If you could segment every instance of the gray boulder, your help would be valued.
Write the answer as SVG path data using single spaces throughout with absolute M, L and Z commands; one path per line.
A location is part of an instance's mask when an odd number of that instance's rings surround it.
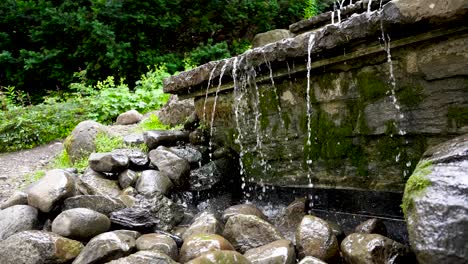
M 16 264 L 22 263 L 27 264 L 62 263 L 68 263 L 76 257 L 80 253 L 83 248 L 83 244 L 77 241 L 62 237 L 53 233 L 41 231 L 24 231 L 11 236 L 0 242 L 0 263 L 11 264 L 15 263 Z
M 205 212 L 204 212 L 199 215 L 195 217 L 192 224 L 190 225 L 184 233 L 182 238 L 185 239 L 192 235 L 197 234 L 222 234 L 223 230 L 223 226 L 222 224 L 216 217 L 213 213 Z
M 89 209 L 85 208 L 76 208 L 61 212 L 54 220 L 52 223 L 52 232 L 60 235 L 66 237 L 79 240 L 85 240 L 93 237 L 97 235 L 105 232 L 109 230 L 110 226 L 110 222 L 109 218 L 105 215 Z
M 430 149 L 426 152 L 407 182 L 402 205 L 407 222 L 410 244 L 420 263 L 466 263 L 468 259 L 467 239 L 468 234 L 468 134 L 467 134 L 441 144 Z
M 234 205 L 224 210 L 224 211 L 221 218 L 223 222 L 227 222 L 228 219 L 232 216 L 241 214 L 246 215 L 253 215 L 258 217 L 264 220 L 267 220 L 267 218 L 260 209 L 256 206 L 252 204 L 240 204 L 238 205 Z
M 134 149 L 116 149 L 111 152 L 113 153 L 126 155 L 128 157 L 129 161 L 129 169 L 139 171 L 137 170 L 142 170 L 147 168 L 149 164 L 149 159 L 147 154 L 142 151 Z
M 296 230 L 303 218 L 306 214 L 306 202 L 307 202 L 305 198 L 301 198 L 295 200 L 284 209 L 277 218 L 276 224 L 279 230 L 284 234 L 286 238 L 294 242 L 295 242 L 295 236 Z
M 64 142 L 64 146 L 66 151 L 72 162 L 78 161 L 88 156 L 88 155 L 96 150 L 96 147 L 94 142 L 97 134 L 100 133 L 107 133 L 106 127 L 94 121 L 88 120 L 80 123 L 74 128 L 70 135 Z
M 139 251 L 127 257 L 119 258 L 119 259 L 108 262 L 106 263 L 109 264 L 177 264 L 177 262 L 172 259 L 171 258 L 171 257 L 164 253 L 159 251 Z
M 178 260 L 178 248 L 176 242 L 169 236 L 163 234 L 153 233 L 149 233 L 151 234 L 146 234 L 139 237 L 136 242 L 137 249 L 141 251 L 145 250 L 154 251 L 158 251 L 163 253 L 167 255 L 174 260 Z
M 355 228 L 355 233 L 356 233 L 379 234 L 383 236 L 387 236 L 387 230 L 385 225 L 382 220 L 376 218 L 372 218 L 372 219 L 367 220 L 362 223 Z
M 155 130 L 149 131 L 144 132 L 143 137 L 144 135 L 144 140 L 149 149 L 154 149 L 160 146 L 172 146 L 177 144 L 177 142 L 187 142 L 189 136 L 188 132 L 175 130 Z
M 214 251 L 211 251 L 199 257 L 188 262 L 185 263 L 190 264 L 216 264 L 220 263 L 227 264 L 250 264 L 250 263 L 243 255 L 238 252 L 231 250 L 218 250 Z
M 14 234 L 19 232 L 29 230 L 38 229 L 39 225 L 38 215 L 38 211 L 36 208 L 26 205 L 15 205 L 0 211 L 0 241 L 5 239 Z
M 121 191 L 117 181 L 112 180 L 107 178 L 107 176 L 101 173 L 94 171 L 91 169 L 87 169 L 84 173 L 77 178 L 77 187 L 82 194 L 89 195 L 101 195 L 105 196 L 116 197 L 120 195 Z
M 46 172 L 45 176 L 38 181 L 32 184 L 27 188 L 26 192 L 28 196 L 28 204 L 39 209 L 40 211 L 45 212 L 49 212 L 60 202 L 66 198 L 72 196 L 75 191 L 75 182 L 74 178 L 71 174 L 64 170 L 59 169 L 55 169 Z
M 197 169 L 190 171 L 189 181 L 190 183 L 190 190 L 195 191 L 201 191 L 208 190 L 212 188 L 216 185 L 224 182 L 223 179 L 227 173 L 222 169 L 226 168 L 226 164 L 230 161 L 223 159 L 219 160 L 212 161 Z
M 133 133 L 135 134 L 131 134 L 123 136 L 123 140 L 126 145 L 135 146 L 137 146 L 145 144 L 144 139 L 143 133 Z
M 296 258 L 295 249 L 292 242 L 288 240 L 282 239 L 257 248 L 251 249 L 245 252 L 244 256 L 253 264 L 296 264 Z
M 132 233 L 115 231 L 101 234 L 93 238 L 88 242 L 86 246 L 76 258 L 73 262 L 73 264 L 81 264 L 104 263 L 109 261 L 114 260 L 130 255 L 136 248 L 135 237 Z
M 151 195 L 157 192 L 164 194 L 168 194 L 172 188 L 173 184 L 170 178 L 155 170 L 144 170 L 141 174 L 135 187 L 138 192 L 143 195 Z
M 118 180 L 120 187 L 123 189 L 134 186 L 138 178 L 138 174 L 135 171 L 128 169 L 120 173 L 119 172 Z
M 268 44 L 273 43 L 286 38 L 290 38 L 294 36 L 289 30 L 283 29 L 276 29 L 267 32 L 256 34 L 252 42 L 252 48 L 255 48 L 264 46 Z
M 178 95 L 171 95 L 167 103 L 160 109 L 156 113 L 160 121 L 164 124 L 169 125 L 173 127 L 175 126 L 184 124 L 191 115 L 195 110 L 194 101 L 192 98 L 190 99 L 179 100 Z
M 126 207 L 124 203 L 121 200 L 107 196 L 97 195 L 79 195 L 73 197 L 67 198 L 64 202 L 63 211 L 75 208 L 86 208 L 103 214 L 108 216 L 112 212 L 120 210 Z
M 203 159 L 203 156 L 201 152 L 197 149 L 194 147 L 187 145 L 186 146 L 180 147 L 170 147 L 168 150 L 172 152 L 178 156 L 188 161 L 192 168 L 200 167 Z
M 171 179 L 175 186 L 182 186 L 187 183 L 190 169 L 190 166 L 187 160 L 181 158 L 164 147 L 158 147 L 157 149 L 150 151 L 149 156 L 152 164 L 156 166 L 160 170 L 161 174 L 166 176 Z
M 27 205 L 28 203 L 27 197 L 28 197 L 27 193 L 20 191 L 15 191 L 9 198 L 0 205 L 0 210 L 7 208 L 11 206 L 18 205 Z
M 299 257 L 312 256 L 320 259 L 324 261 L 333 263 L 339 259 L 339 248 L 338 241 L 328 223 L 324 219 L 309 215 L 305 215 L 302 220 L 296 231 L 296 243 Z
M 151 197 L 146 197 L 138 195 L 134 205 L 131 207 L 120 210 L 112 213 L 110 218 L 112 222 L 118 225 L 132 229 L 138 229 L 151 230 L 158 229 L 168 231 L 172 229 L 176 225 L 182 221 L 183 217 L 183 211 L 181 207 L 162 195 L 158 193 Z
M 326 264 L 328 263 L 324 262 L 321 260 L 317 258 L 311 256 L 307 256 L 301 260 L 298 264 Z
M 350 264 L 363 264 L 386 263 L 392 263 L 396 264 L 401 263 L 416 263 L 409 258 L 409 257 L 407 248 L 403 245 L 390 239 L 378 234 L 373 234 L 353 233 L 344 239 L 341 244 L 341 249 L 344 260 Z
M 89 158 L 88 163 L 89 161 L 89 167 L 93 170 L 99 172 L 108 172 L 110 173 L 121 172 L 128 168 L 129 160 L 127 156 L 119 153 L 92 153 Z
M 180 250 L 180 261 L 183 263 L 196 258 L 206 253 L 211 251 L 226 250 L 235 250 L 231 243 L 221 236 L 214 234 L 195 234 L 185 239 L 183 244 Z
M 122 113 L 117 117 L 116 122 L 117 125 L 128 125 L 137 123 L 141 121 L 143 117 L 143 115 L 141 114 L 136 110 L 133 109 L 126 112 Z
M 252 215 L 241 215 L 235 215 L 230 217 L 227 222 L 223 233 L 223 237 L 230 241 L 237 251 L 243 253 L 250 249 L 262 246 L 284 238 L 276 227 L 256 216 Z

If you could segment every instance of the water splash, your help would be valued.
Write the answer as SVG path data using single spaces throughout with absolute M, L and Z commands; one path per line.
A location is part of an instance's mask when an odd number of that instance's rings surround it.
M 224 60 L 224 64 L 221 69 L 218 85 L 215 94 L 214 102 L 213 104 L 211 116 L 210 129 L 209 149 L 209 153 L 210 161 L 212 161 L 213 139 L 212 141 L 213 135 L 213 129 L 215 116 L 217 104 L 218 96 L 219 91 L 222 83 L 222 79 L 224 75 L 224 73 L 228 64 L 228 60 Z

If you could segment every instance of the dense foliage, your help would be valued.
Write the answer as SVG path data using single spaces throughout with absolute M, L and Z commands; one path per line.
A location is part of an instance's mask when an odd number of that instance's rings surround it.
M 135 82 L 146 69 L 147 65 L 166 64 L 170 72 L 183 69 L 184 64 L 197 65 L 211 60 L 229 56 L 242 51 L 248 46 L 248 42 L 256 33 L 275 28 L 285 27 L 301 18 L 304 8 L 304 0 L 237 0 L 233 1 L 221 0 L 201 0 L 197 1 L 177 0 L 148 0 L 144 1 L 128 0 L 2 0 L 0 5 L 0 84 L 4 87 L 11 86 L 30 93 L 33 101 L 40 101 L 46 90 L 67 90 L 69 84 L 77 80 L 73 78 L 75 72 L 86 71 L 87 85 L 93 85 L 111 75 L 117 80 L 124 77 L 132 89 Z

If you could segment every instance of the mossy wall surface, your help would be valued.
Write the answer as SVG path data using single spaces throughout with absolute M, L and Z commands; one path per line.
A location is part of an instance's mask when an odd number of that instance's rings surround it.
M 249 82 L 240 99 L 235 97 L 232 90 L 219 94 L 215 113 L 214 132 L 218 144 L 230 146 L 240 152 L 248 181 L 284 186 L 312 184 L 316 187 L 350 188 L 402 192 L 405 183 L 427 147 L 468 131 L 468 76 L 448 71 L 441 75 L 439 65 L 433 69 L 438 72 L 437 79 L 427 78 L 431 63 L 431 52 L 440 48 L 450 55 L 450 49 L 457 53 L 456 44 L 467 37 L 461 36 L 434 43 L 427 43 L 392 50 L 393 65 L 396 86 L 392 85 L 386 53 L 382 53 L 377 56 L 365 57 L 312 70 L 310 81 L 310 116 L 307 115 L 307 84 L 306 71 L 281 78 L 255 83 Z M 202 117 L 205 108 L 205 122 L 209 128 L 214 97 L 210 96 L 205 106 L 203 97 L 195 99 L 198 116 Z M 277 62 L 275 70 L 283 70 L 281 64 Z M 260 72 L 256 76 L 267 75 L 268 71 Z M 440 63 L 440 51 L 435 59 Z M 423 74 L 419 69 L 424 68 Z

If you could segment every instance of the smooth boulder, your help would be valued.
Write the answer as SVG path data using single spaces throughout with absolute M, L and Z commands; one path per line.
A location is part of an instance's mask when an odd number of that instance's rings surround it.
M 221 263 L 226 264 L 250 264 L 250 263 L 243 255 L 238 252 L 229 250 L 218 250 L 220 251 L 215 251 L 209 252 L 199 257 L 188 262 L 185 263 L 190 264 L 217 264 Z
M 285 237 L 295 243 L 295 234 L 297 226 L 299 225 L 303 218 L 306 214 L 306 210 L 307 206 L 306 205 L 307 201 L 304 197 L 299 199 L 296 199 L 283 210 L 277 218 L 276 224 L 278 228 L 285 236 Z
M 139 251 L 158 251 L 163 253 L 167 255 L 174 260 L 178 260 L 178 248 L 176 242 L 170 236 L 163 234 L 153 233 L 145 234 L 139 237 L 136 241 L 136 246 Z
M 244 256 L 253 264 L 292 264 L 296 263 L 296 255 L 294 246 L 292 242 L 288 240 L 282 239 L 257 248 L 251 249 L 245 252 Z
M 112 154 L 113 153 L 126 155 L 128 157 L 129 161 L 129 169 L 137 171 L 142 170 L 148 168 L 149 163 L 149 159 L 147 154 L 142 151 L 134 149 L 116 149 L 112 150 Z
M 151 131 L 147 131 L 143 133 L 144 140 L 149 149 L 154 149 L 160 146 L 172 146 L 177 144 L 177 142 L 188 142 L 188 132 L 175 130 L 153 130 Z
M 61 212 L 54 220 L 52 223 L 52 232 L 60 235 L 66 237 L 79 240 L 85 240 L 93 237 L 97 235 L 105 232 L 109 230 L 111 224 L 109 218 L 105 215 L 95 211 L 85 208 L 76 208 Z
M 27 193 L 26 193 L 22 191 L 15 191 L 9 198 L 0 205 L 0 210 L 16 205 L 27 205 L 28 203 L 28 199 L 27 201 L 28 196 Z
M 317 258 L 310 256 L 306 256 L 306 257 L 301 260 L 300 260 L 298 264 L 326 264 L 328 263 L 324 262 L 321 260 Z
M 38 211 L 36 208 L 26 205 L 15 205 L 0 211 L 0 241 L 5 239 L 14 234 L 19 232 L 29 230 L 38 229 L 39 225 L 38 215 Z
M 203 212 L 194 218 L 193 222 L 186 230 L 183 235 L 183 240 L 190 236 L 196 234 L 218 234 L 218 235 L 222 234 L 224 228 L 222 224 L 216 217 L 213 213 L 207 212 Z
M 143 195 L 151 195 L 158 192 L 164 194 L 168 194 L 171 189 L 173 188 L 173 184 L 170 178 L 156 170 L 146 170 L 142 172 L 141 171 L 141 175 L 138 180 L 135 187 L 138 192 Z
M 381 219 L 373 218 L 368 220 L 367 220 L 362 223 L 356 227 L 354 232 L 357 233 L 378 234 L 385 236 L 387 235 L 387 230 L 385 225 Z
M 138 178 L 138 173 L 132 170 L 128 169 L 127 169 L 118 174 L 120 175 L 118 177 L 118 182 L 121 188 L 123 189 L 134 186 L 139 177 Z
M 206 253 L 211 251 L 226 250 L 234 250 L 233 246 L 226 239 L 221 236 L 214 234 L 197 234 L 186 238 L 180 250 L 180 262 L 184 263 L 196 258 Z
M 115 153 L 109 152 L 111 153 L 92 153 L 89 157 L 88 161 L 89 163 L 89 167 L 93 170 L 97 172 L 105 172 L 112 173 L 121 172 L 128 168 L 129 162 L 128 156 L 119 153 Z
M 157 251 L 139 251 L 126 257 L 120 258 L 119 259 L 108 262 L 106 263 L 109 264 L 178 264 L 177 262 L 172 259 L 167 255 L 161 252 Z
M 77 187 L 79 191 L 83 194 L 88 195 L 100 195 L 113 197 L 117 197 L 121 194 L 121 190 L 118 184 L 118 182 L 110 179 L 104 174 L 100 173 L 88 168 L 84 173 L 77 178 Z
M 221 218 L 223 222 L 227 222 L 228 219 L 232 216 L 241 214 L 244 215 L 253 215 L 258 217 L 264 220 L 267 220 L 267 218 L 260 209 L 256 206 L 252 204 L 238 204 L 240 205 L 235 205 L 231 206 L 224 210 L 224 211 Z
M 72 196 L 75 191 L 75 181 L 73 176 L 68 172 L 64 170 L 59 169 L 55 169 L 46 172 L 45 176 L 38 181 L 30 185 L 26 190 L 28 197 L 28 204 L 39 209 L 41 211 L 46 213 L 51 211 L 57 204 L 66 198 Z
M 162 175 L 169 177 L 175 186 L 179 187 L 187 184 L 190 168 L 190 166 L 187 160 L 181 158 L 164 147 L 158 147 L 157 149 L 150 151 L 149 156 L 152 164 L 158 168 Z
M 141 114 L 136 110 L 133 109 L 122 113 L 117 117 L 116 122 L 117 125 L 126 125 L 135 124 L 141 121 L 143 117 L 143 115 Z
M 66 151 L 72 162 L 76 162 L 82 159 L 87 157 L 88 155 L 96 150 L 95 139 L 98 133 L 107 133 L 107 130 L 105 126 L 99 123 L 90 120 L 86 120 L 78 124 L 64 142 L 64 146 Z
M 90 209 L 108 216 L 112 212 L 120 210 L 127 206 L 120 200 L 112 197 L 100 195 L 78 195 L 65 199 L 63 207 L 63 211 L 75 208 L 85 208 Z

